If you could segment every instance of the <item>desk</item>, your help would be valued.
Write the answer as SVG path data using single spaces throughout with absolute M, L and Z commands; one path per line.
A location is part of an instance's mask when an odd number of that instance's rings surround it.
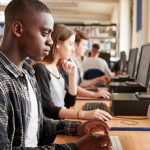
M 124 150 L 150 150 L 150 131 L 110 131 L 110 135 L 117 136 L 119 136 L 120 141 Z M 127 116 L 120 116 L 120 118 L 118 117 L 113 117 L 113 119 L 108 122 L 107 122 L 110 127 L 116 126 L 129 127 L 150 127 L 150 121 L 146 119 L 139 119 L 144 117 L 137 117 L 136 115 L 137 120 L 133 119 L 136 117 L 134 115 L 132 120 L 136 122 L 131 122 L 131 124 L 133 123 L 137 123 L 133 125 L 129 125 L 126 123 L 129 123 L 127 119 L 123 119 L 126 117 L 129 117 Z M 58 143 L 75 142 L 80 138 L 76 136 L 72 136 L 58 135 L 55 140 L 55 141 L 53 142 Z M 80 109 L 84 103 L 89 102 L 89 99 L 88 101 L 82 100 L 77 100 L 76 104 L 73 109 Z M 110 102 L 108 101 L 107 102 L 110 106 Z M 121 121 L 125 120 L 124 123 Z M 132 118 L 131 115 L 130 118 Z
M 123 150 L 150 150 L 150 133 L 148 132 L 144 132 L 144 133 L 140 131 L 136 132 L 132 131 L 128 132 L 122 131 L 114 131 L 109 133 L 111 134 L 109 135 L 115 135 L 119 136 L 120 141 L 123 148 Z M 61 143 L 72 142 L 76 142 L 79 138 L 80 137 L 74 136 L 68 136 L 62 135 L 58 135 L 55 140 L 54 143 L 61 144 Z

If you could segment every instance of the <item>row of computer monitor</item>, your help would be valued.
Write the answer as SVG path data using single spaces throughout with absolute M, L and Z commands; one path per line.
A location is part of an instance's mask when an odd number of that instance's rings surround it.
M 129 75 L 129 77 L 135 77 L 137 82 L 142 86 L 148 88 L 146 87 L 150 86 L 149 84 L 150 80 L 150 43 L 148 44 L 146 44 L 142 45 L 142 46 L 139 59 L 138 64 L 138 68 L 136 65 L 138 53 L 138 48 L 134 48 L 130 50 L 128 63 L 127 68 L 127 75 Z M 137 67 L 137 71 L 136 69 Z

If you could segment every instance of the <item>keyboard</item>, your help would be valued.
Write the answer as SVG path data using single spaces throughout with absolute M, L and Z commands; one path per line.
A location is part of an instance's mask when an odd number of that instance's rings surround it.
M 117 77 L 122 78 L 129 78 L 129 75 L 120 75 Z
M 150 93 L 146 92 L 148 93 L 144 92 L 136 92 L 135 95 L 138 99 L 143 100 L 150 100 Z
M 112 150 L 123 150 L 123 149 L 118 136 L 110 136 L 110 138 L 112 145 Z
M 91 102 L 89 103 L 85 103 L 87 104 L 83 105 L 82 110 L 89 111 L 89 110 L 100 109 L 106 111 L 108 111 L 107 105 L 105 103 L 101 102 Z
M 139 86 L 139 84 L 137 82 L 133 81 L 125 81 L 125 84 L 129 86 Z
M 97 83 L 96 86 L 99 87 L 108 87 L 109 84 L 108 83 L 104 83 L 100 82 L 101 83 Z

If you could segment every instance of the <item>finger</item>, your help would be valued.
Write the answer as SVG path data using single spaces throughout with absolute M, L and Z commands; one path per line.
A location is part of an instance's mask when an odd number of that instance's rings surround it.
M 104 93 L 111 94 L 106 90 L 102 90 L 99 92 Z
M 101 149 L 104 150 L 108 150 L 112 148 L 112 144 L 110 138 L 109 137 L 105 137 L 102 139 L 100 139 L 99 144 Z
M 108 99 L 111 97 L 105 93 L 103 94 L 102 95 L 103 98 Z
M 67 62 L 67 66 L 70 71 L 74 66 L 71 62 Z
M 112 116 L 107 112 L 104 113 L 104 114 L 109 120 L 112 119 Z
M 106 94 L 110 96 L 111 94 L 107 91 L 105 91 Z
M 62 62 L 60 63 L 64 64 L 68 61 L 64 59 L 60 61 Z
M 109 121 L 110 119 L 102 114 L 101 114 L 97 116 L 100 118 L 98 119 L 105 121 Z
M 63 60 L 62 62 L 62 66 L 65 67 L 66 67 L 67 61 L 68 60 Z
M 101 124 L 97 125 L 97 128 L 101 128 L 102 131 L 106 134 L 110 133 L 109 132 L 109 128 L 110 129 L 108 125 L 107 124 L 99 125 Z M 104 116 L 103 117 L 106 119 Z M 100 121 L 102 121 L 101 119 Z
M 89 122 L 88 126 L 89 125 L 88 129 L 89 127 L 89 131 L 95 132 L 94 131 L 96 132 L 98 131 L 102 131 L 106 134 L 108 134 L 109 128 L 109 126 L 102 120 L 94 120 L 96 121 L 92 121 L 94 122 L 90 124 Z
M 112 145 L 111 141 L 108 135 L 98 134 L 93 134 L 98 142 L 99 142 L 99 144 L 102 148 L 107 147 L 111 147 Z
M 98 125 L 100 125 L 107 129 L 109 129 L 109 126 L 103 121 L 100 120 L 95 123 Z
M 102 91 L 104 90 L 100 91 L 100 93 L 101 97 L 108 98 L 110 98 L 110 93 L 107 91 Z

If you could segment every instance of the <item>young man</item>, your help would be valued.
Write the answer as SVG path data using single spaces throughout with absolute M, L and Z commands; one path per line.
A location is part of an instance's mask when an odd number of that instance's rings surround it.
M 34 70 L 28 66 L 28 64 L 23 60 L 27 57 L 37 60 L 41 60 L 50 52 L 50 48 L 53 43 L 51 39 L 51 34 L 53 30 L 53 25 L 54 23 L 53 18 L 48 8 L 44 4 L 37 0 L 12 0 L 7 6 L 5 10 L 5 29 L 4 36 L 0 50 L 1 50 L 0 55 L 0 150 L 9 149 L 15 149 L 19 150 L 26 149 L 56 149 L 60 150 L 79 149 L 94 149 L 104 147 L 105 145 L 109 146 L 109 139 L 107 135 L 102 135 L 98 136 L 88 135 L 84 136 L 76 143 L 60 144 L 53 144 L 44 147 L 40 147 L 40 139 L 47 135 L 59 133 L 70 134 L 74 134 L 78 135 L 82 130 L 82 135 L 85 134 L 84 129 L 85 124 L 80 124 L 79 122 L 63 121 L 55 121 L 44 117 L 42 112 L 41 103 L 41 97 L 37 83 L 34 76 Z M 108 128 L 106 124 L 99 120 L 101 130 L 107 130 Z
M 78 75 L 77 73 L 78 82 L 77 80 L 78 85 L 79 85 L 77 90 L 78 96 L 88 97 L 97 98 L 101 97 L 106 98 L 110 98 L 110 93 L 107 91 L 103 90 L 96 92 L 90 91 L 83 88 L 85 88 L 95 86 L 97 83 L 102 82 L 109 82 L 110 80 L 110 78 L 104 75 L 104 76 L 94 78 L 94 79 L 87 80 L 83 80 L 83 71 L 81 63 L 81 57 L 85 54 L 88 42 L 88 35 L 84 32 L 80 30 L 76 30 L 75 47 L 75 52 L 72 58 L 71 57 L 71 61 L 75 62 L 76 65 L 78 69 Z
M 88 70 L 91 69 L 98 69 L 102 71 L 103 73 L 111 78 L 113 75 L 113 74 L 110 69 L 107 63 L 104 59 L 99 57 L 100 53 L 100 45 L 97 43 L 93 43 L 91 51 L 91 53 L 90 57 L 86 58 L 82 63 L 82 66 L 84 73 Z

